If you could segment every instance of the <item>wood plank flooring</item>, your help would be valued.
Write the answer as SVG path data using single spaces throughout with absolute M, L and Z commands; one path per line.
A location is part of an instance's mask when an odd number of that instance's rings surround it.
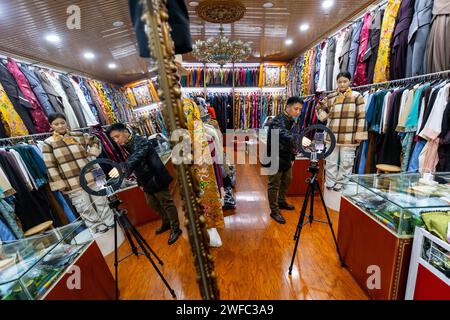
M 267 177 L 260 176 L 259 165 L 237 165 L 237 184 L 235 192 L 237 203 L 237 210 L 226 212 L 225 229 L 219 231 L 223 244 L 222 248 L 212 248 L 218 276 L 221 299 L 283 299 L 369 299 L 365 292 L 360 288 L 346 269 L 341 268 L 329 227 L 323 224 L 317 223 L 303 228 L 292 275 L 288 276 L 288 268 L 291 260 L 294 243 L 293 238 L 304 197 L 288 198 L 288 201 L 296 206 L 296 211 L 282 211 L 287 221 L 285 225 L 278 224 L 270 218 L 266 193 Z M 162 272 L 175 291 L 178 299 L 200 299 L 192 257 L 185 228 L 181 238 L 172 246 L 167 245 L 168 233 L 156 236 L 154 232 L 159 227 L 160 221 L 155 221 L 139 228 L 141 233 L 164 262 Z M 142 256 L 138 258 L 132 256 L 120 263 L 119 272 L 121 299 L 172 299 L 158 275 L 146 258 Z M 322 206 L 317 196 L 315 203 L 315 218 L 325 220 Z M 130 246 L 126 243 L 119 248 L 120 256 L 126 256 L 130 251 Z M 338 213 L 330 213 L 337 234 Z M 112 254 L 106 258 L 112 272 L 114 255 Z M 179 210 L 181 222 L 184 226 L 184 216 Z M 303 179 L 292 183 L 304 183 Z M 179 204 L 179 196 L 174 200 Z

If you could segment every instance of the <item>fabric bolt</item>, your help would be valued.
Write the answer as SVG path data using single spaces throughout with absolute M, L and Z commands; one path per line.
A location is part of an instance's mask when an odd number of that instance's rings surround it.
M 342 71 L 348 71 L 350 54 L 350 48 L 352 44 L 352 42 L 353 26 L 350 26 L 346 31 L 341 52 L 340 53 L 339 59 L 340 69 Z
M 330 38 L 328 42 L 327 56 L 326 61 L 326 85 L 327 91 L 329 91 L 333 89 L 333 84 L 334 86 L 335 81 L 333 77 L 334 68 L 336 51 L 336 38 Z
M 86 127 L 87 125 L 86 119 L 85 119 L 81 104 L 73 86 L 68 76 L 63 74 L 59 76 L 59 80 L 61 84 L 61 85 L 65 92 L 69 102 L 76 117 L 78 123 L 80 127 Z
M 357 56 L 357 60 L 353 83 L 355 86 L 359 86 L 364 85 L 368 83 L 367 68 L 367 64 L 364 58 L 368 46 L 369 40 L 370 28 L 372 20 L 372 12 L 367 12 L 364 16 L 363 25 L 360 36 L 358 53 Z
M 408 43 L 408 37 L 410 26 L 412 22 L 414 11 L 415 0 L 403 0 L 399 8 L 396 24 L 393 36 L 391 53 L 390 62 L 391 63 L 390 70 L 391 73 L 390 78 L 393 80 L 405 78 L 407 66 L 406 65 L 407 61 Z
M 9 58 L 6 66 L 7 68 L 15 79 L 17 84 L 22 92 L 25 98 L 31 103 L 32 107 L 30 112 L 32 116 L 35 129 L 39 133 L 44 133 L 50 131 L 50 126 L 43 110 L 43 109 L 35 95 L 28 81 L 24 75 L 15 61 Z
M 41 82 L 37 76 L 28 66 L 24 65 L 20 65 L 19 67 L 21 71 L 28 81 L 31 87 L 31 88 L 39 102 L 46 116 L 47 116 L 51 113 L 57 112 L 53 107 L 52 103 L 51 103 L 47 94 L 41 83 Z
M 16 81 L 4 64 L 0 62 L 0 82 L 9 99 L 13 105 L 15 110 L 22 120 L 30 134 L 34 134 L 37 133 L 34 124 L 31 112 L 33 108 L 32 104 L 25 98 Z
M 432 12 L 433 16 L 431 24 L 431 28 L 427 42 L 425 57 L 425 73 L 431 73 L 443 71 L 450 69 L 450 2 L 447 0 L 434 0 L 433 8 Z
M 379 47 L 376 64 L 375 65 L 373 82 L 376 83 L 388 81 L 390 80 L 390 65 L 391 43 L 393 36 L 395 24 L 398 12 L 402 0 L 389 0 L 384 14 L 379 45 Z
M 380 8 L 375 13 L 371 23 L 368 42 L 367 49 L 364 55 L 364 59 L 366 63 L 367 69 L 367 82 L 372 84 L 373 80 L 375 66 L 377 59 L 380 41 L 382 23 L 385 11 Z
M 431 22 L 432 18 L 433 0 L 415 0 L 414 12 L 408 35 L 408 48 L 406 66 L 406 77 L 418 76 L 424 73 L 424 62 L 427 40 L 429 35 Z
M 48 98 L 51 105 L 51 111 L 53 112 L 64 113 L 64 108 L 63 99 L 53 86 L 53 84 L 50 79 L 44 71 L 40 69 L 36 69 L 34 72 L 35 75 L 40 82 L 44 91 L 46 94 Z
M 355 72 L 358 54 L 361 33 L 363 25 L 363 20 L 358 20 L 353 26 L 353 28 L 351 38 L 351 43 L 349 53 L 349 59 L 347 71 L 349 72 L 353 80 Z
M 7 95 L 0 82 L 0 118 L 4 128 L 6 136 L 10 137 L 15 136 L 28 135 L 28 131 L 25 125 L 19 115 L 14 108 L 14 107 Z

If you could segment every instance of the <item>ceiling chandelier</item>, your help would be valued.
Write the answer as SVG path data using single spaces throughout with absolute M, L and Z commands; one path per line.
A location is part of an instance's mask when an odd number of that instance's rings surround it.
M 251 45 L 249 42 L 242 42 L 241 40 L 231 41 L 225 36 L 223 26 L 221 25 L 217 36 L 208 38 L 206 41 L 197 40 L 193 47 L 193 54 L 196 59 L 202 62 L 216 63 L 222 66 L 227 63 L 233 62 L 232 63 L 246 60 L 252 52 Z
M 243 18 L 246 8 L 240 0 L 203 0 L 196 9 L 196 11 L 200 18 L 208 22 L 220 24 L 218 35 L 207 39 L 207 41 L 197 40 L 193 46 L 193 54 L 196 59 L 202 62 L 216 63 L 222 66 L 227 63 L 231 63 L 244 61 L 248 58 L 252 51 L 250 42 L 244 42 L 240 40 L 232 41 L 225 36 L 224 32 L 223 23 L 233 23 Z

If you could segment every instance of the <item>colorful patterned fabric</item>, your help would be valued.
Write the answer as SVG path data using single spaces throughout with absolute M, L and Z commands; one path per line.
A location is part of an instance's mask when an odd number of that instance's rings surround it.
M 391 41 L 393 37 L 396 20 L 399 9 L 402 0 L 389 0 L 389 1 L 384 14 L 382 27 L 377 60 L 375 66 L 373 83 L 389 81 L 390 77 L 390 61 L 391 45 Z
M 207 228 L 220 228 L 224 227 L 224 219 L 221 202 L 213 165 L 211 155 L 200 115 L 200 111 L 197 105 L 191 99 L 184 99 L 183 104 L 189 132 L 190 132 L 194 155 L 194 171 L 200 186 L 201 194 L 200 198 L 203 205 Z M 194 152 L 194 150 L 201 150 L 201 152 Z
M 19 115 L 15 110 L 5 91 L 0 83 L 0 119 L 5 129 L 7 135 L 11 137 L 11 136 L 15 136 L 28 135 L 29 133 L 25 125 Z

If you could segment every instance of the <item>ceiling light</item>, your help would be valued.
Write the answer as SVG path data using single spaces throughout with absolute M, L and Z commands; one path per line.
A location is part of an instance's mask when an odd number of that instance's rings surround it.
M 61 40 L 59 36 L 55 34 L 48 34 L 45 38 L 48 42 L 53 43 L 57 43 L 61 41 L 59 40 Z
M 267 2 L 263 4 L 263 7 L 266 8 L 272 8 L 274 6 L 273 3 L 269 2 Z
M 300 30 L 304 32 L 305 31 L 306 31 L 310 28 L 309 24 L 303 24 L 300 26 Z
M 118 66 L 114 63 L 109 63 L 108 66 L 108 68 L 112 69 L 116 69 L 117 67 Z
M 189 6 L 196 7 L 200 4 L 199 3 L 198 1 L 191 1 L 190 3 L 189 1 Z
M 91 52 L 85 52 L 84 54 L 84 58 L 88 59 L 90 60 L 95 58 L 95 55 Z
M 124 25 L 124 22 L 122 21 L 115 21 L 113 24 L 114 27 L 120 27 Z
M 333 6 L 334 5 L 334 1 L 332 0 L 326 0 L 322 2 L 322 7 L 325 9 L 327 9 Z
M 289 46 L 293 44 L 293 40 L 291 39 L 287 39 L 285 42 L 285 44 Z

